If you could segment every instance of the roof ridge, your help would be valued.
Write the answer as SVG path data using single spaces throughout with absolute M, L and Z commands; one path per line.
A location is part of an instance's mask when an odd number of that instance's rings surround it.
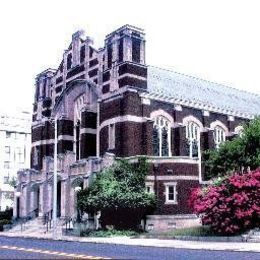
M 166 71 L 173 73 L 175 73 L 179 75 L 191 78 L 196 80 L 200 80 L 208 83 L 213 84 L 227 88 L 237 91 L 255 96 L 259 98 L 260 98 L 260 94 L 257 93 L 244 90 L 238 89 L 234 87 L 229 86 L 219 83 L 208 80 L 198 77 L 179 72 L 169 69 L 163 68 L 156 66 L 152 65 L 148 65 L 148 67 L 152 67 L 158 69 Z

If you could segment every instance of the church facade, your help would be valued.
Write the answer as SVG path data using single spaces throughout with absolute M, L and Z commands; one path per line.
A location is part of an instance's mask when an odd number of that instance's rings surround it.
M 77 32 L 72 35 L 72 41 L 65 53 L 58 69 L 47 69 L 36 76 L 32 129 L 31 168 L 18 172 L 18 181 L 16 203 L 14 213 L 16 217 L 33 216 L 42 217 L 52 210 L 54 134 L 53 118 L 57 119 L 58 131 L 58 206 L 57 204 L 58 216 L 62 218 L 76 216 L 76 193 L 79 188 L 87 188 L 93 176 L 110 165 L 118 158 L 126 158 L 133 161 L 145 156 L 150 164 L 150 169 L 146 181 L 147 192 L 154 192 L 159 202 L 153 216 L 148 216 L 147 224 L 149 229 L 165 229 L 191 225 L 198 221 L 189 208 L 187 202 L 191 188 L 196 187 L 205 181 L 205 172 L 203 160 L 203 150 L 217 148 L 224 141 L 240 133 L 243 124 L 254 118 L 260 108 L 260 97 L 249 93 L 174 72 L 147 65 L 145 61 L 145 35 L 143 30 L 129 25 L 125 25 L 106 36 L 104 48 L 94 49 L 91 38 L 83 36 L 83 32 Z

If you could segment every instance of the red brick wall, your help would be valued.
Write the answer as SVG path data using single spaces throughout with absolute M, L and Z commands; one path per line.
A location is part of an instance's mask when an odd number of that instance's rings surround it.
M 188 205 L 188 201 L 191 191 L 191 189 L 199 186 L 199 185 L 198 181 L 188 180 L 178 180 L 173 182 L 177 182 L 177 204 L 165 204 L 165 186 L 163 181 L 158 181 L 158 194 L 159 200 L 158 198 L 157 208 L 154 214 L 170 215 L 175 214 L 189 214 L 193 213 L 189 207 Z

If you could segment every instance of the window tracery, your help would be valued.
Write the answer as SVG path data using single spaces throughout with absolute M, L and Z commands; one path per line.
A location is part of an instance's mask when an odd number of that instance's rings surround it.
M 171 132 L 170 121 L 166 118 L 162 116 L 157 116 L 154 122 L 153 129 L 153 155 L 158 156 L 171 156 L 170 149 Z

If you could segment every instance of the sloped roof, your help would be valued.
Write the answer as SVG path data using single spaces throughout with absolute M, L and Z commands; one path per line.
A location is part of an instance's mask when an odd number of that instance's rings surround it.
M 214 83 L 201 79 L 171 71 L 151 66 L 148 66 L 148 91 L 150 96 L 165 98 L 175 100 L 176 104 L 180 103 L 184 104 L 185 103 L 191 106 L 196 103 L 200 108 L 213 108 L 213 111 L 222 111 L 231 115 L 240 115 L 243 117 L 250 117 L 256 115 L 260 115 L 260 95 L 225 86 L 220 84 Z

